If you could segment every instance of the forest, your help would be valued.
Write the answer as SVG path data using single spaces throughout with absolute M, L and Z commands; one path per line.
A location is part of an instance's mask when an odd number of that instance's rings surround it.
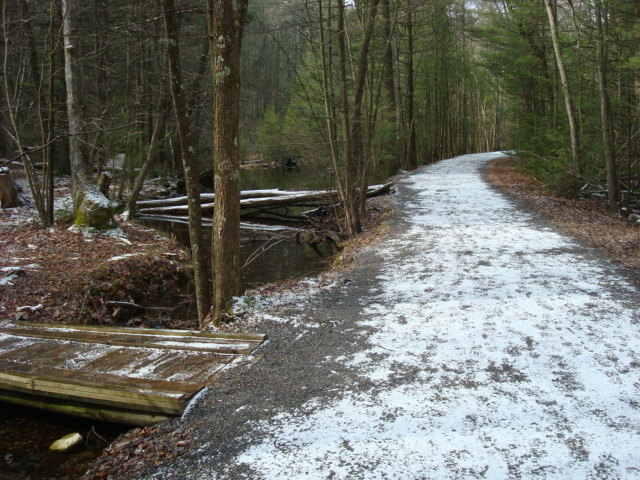
M 351 236 L 361 233 L 367 187 L 377 179 L 463 153 L 503 150 L 517 151 L 518 166 L 555 191 L 572 198 L 592 195 L 605 197 L 609 210 L 627 215 L 640 207 L 640 3 L 626 0 L 352 0 L 134 0 L 15 0 L 2 2 L 0 136 L 0 168 L 21 162 L 42 227 L 55 225 L 54 193 L 57 175 L 72 175 L 75 224 L 104 228 L 112 226 L 115 212 L 127 208 L 132 217 L 145 178 L 181 178 L 185 182 L 199 319 L 204 322 L 213 302 L 217 322 L 240 291 L 238 249 L 240 210 L 239 167 L 249 163 L 311 165 L 318 175 L 328 178 L 337 195 L 341 234 Z M 213 222 L 213 287 L 205 268 L 200 199 L 205 183 L 216 186 Z

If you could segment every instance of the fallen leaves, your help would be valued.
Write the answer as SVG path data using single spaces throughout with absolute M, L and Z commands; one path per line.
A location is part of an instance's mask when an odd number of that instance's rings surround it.
M 159 427 L 136 428 L 127 433 L 114 442 L 105 450 L 94 468 L 87 473 L 86 478 L 93 480 L 104 480 L 108 478 L 115 478 L 126 475 L 130 478 L 135 478 L 137 473 L 149 466 L 159 466 L 186 453 L 189 446 L 188 433 L 175 431 L 167 435 L 158 435 Z
M 520 172 L 511 158 L 502 158 L 493 162 L 487 167 L 486 176 L 498 189 L 523 202 L 527 206 L 550 217 L 554 223 L 566 229 L 571 233 L 592 246 L 606 250 L 615 260 L 640 272 L 640 228 L 621 217 L 608 212 L 602 200 L 596 198 L 590 199 L 567 199 L 551 193 L 538 181 Z
M 185 271 L 186 255 L 170 241 L 143 227 L 125 222 L 120 226 L 126 233 L 128 241 L 122 242 L 117 236 L 95 235 L 88 238 L 81 234 L 64 229 L 42 229 L 35 225 L 4 222 L 0 218 L 0 256 L 3 260 L 1 267 L 21 267 L 24 273 L 9 285 L 0 286 L 0 313 L 13 319 L 19 306 L 42 304 L 44 308 L 37 312 L 28 312 L 31 320 L 72 323 L 109 323 L 113 320 L 105 304 L 110 300 L 134 301 L 145 304 L 175 288 L 177 284 L 186 282 Z M 36 269 L 26 267 L 35 264 L 40 266 Z M 114 257 L 120 260 L 111 261 Z

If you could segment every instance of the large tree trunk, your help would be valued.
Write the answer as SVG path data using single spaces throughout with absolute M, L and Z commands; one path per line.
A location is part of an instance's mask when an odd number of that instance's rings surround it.
M 603 30 L 603 21 L 602 2 L 599 0 L 595 1 L 597 32 L 598 32 L 596 44 L 597 58 L 598 84 L 601 107 L 601 120 L 606 171 L 607 173 L 608 207 L 613 212 L 617 212 L 620 192 L 616 168 L 616 159 L 613 139 L 612 116 L 611 106 L 608 92 L 606 71 L 605 36 Z
M 101 230 L 112 228 L 114 224 L 113 214 L 114 206 L 100 191 L 96 185 L 90 182 L 90 172 L 88 160 L 85 151 L 86 140 L 84 130 L 84 117 L 82 103 L 82 91 L 79 62 L 81 57 L 80 52 L 78 22 L 79 0 L 62 0 L 63 28 L 65 63 L 65 76 L 67 95 L 67 106 L 70 140 L 69 144 L 72 175 L 72 194 L 76 216 L 75 224 L 82 227 L 89 227 Z
M 174 107 L 188 200 L 189 230 L 191 254 L 194 270 L 196 299 L 200 326 L 204 328 L 204 319 L 208 313 L 211 305 L 211 299 L 202 228 L 199 178 L 200 170 L 195 150 L 191 125 L 188 115 L 187 104 L 183 91 L 179 44 L 174 0 L 162 0 L 167 40 L 166 44 L 171 92 Z
M 580 143 L 577 113 L 574 104 L 567 72 L 564 63 L 559 39 L 555 13 L 551 0 L 545 0 L 545 4 L 549 22 L 550 32 L 563 93 L 565 102 L 565 106 L 570 130 L 572 157 L 576 170 L 575 174 L 579 174 L 581 170 L 580 153 Z
M 331 66 L 331 49 L 329 48 L 331 44 L 330 28 L 331 22 L 330 11 L 327 21 L 329 28 L 325 30 L 324 9 L 322 0 L 318 0 L 318 19 L 320 43 L 319 48 L 320 52 L 322 79 L 322 93 L 330 155 L 332 166 L 337 178 L 337 187 L 341 203 L 346 205 L 344 185 L 341 179 L 339 161 L 340 157 L 338 146 L 336 120 L 333 90 Z M 329 37 L 326 33 L 328 29 Z
M 214 171 L 214 185 L 216 197 L 212 235 L 213 248 L 214 302 L 214 322 L 219 323 L 231 309 L 233 297 L 242 293 L 239 239 L 240 229 L 239 139 L 240 56 L 243 26 L 249 0 L 239 0 L 232 2 L 225 0 L 209 0 L 211 35 L 213 46 L 211 50 L 214 88 L 214 149 L 213 153 Z

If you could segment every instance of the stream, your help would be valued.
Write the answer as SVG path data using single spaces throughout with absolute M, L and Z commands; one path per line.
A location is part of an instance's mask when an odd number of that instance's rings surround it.
M 322 242 L 313 246 L 298 239 L 294 232 L 284 232 L 273 235 L 243 231 L 241 235 L 241 247 L 242 277 L 245 288 L 250 288 L 265 284 L 314 275 L 329 267 L 337 251 L 333 243 Z M 292 190 L 328 190 L 333 188 L 335 181 L 332 170 L 328 164 L 314 165 L 302 164 L 293 168 L 282 167 L 249 169 L 240 169 L 241 190 L 271 189 Z M 188 225 L 173 221 L 149 219 L 142 223 L 174 237 L 182 245 L 189 246 Z M 372 173 L 371 183 L 382 183 L 397 171 L 391 165 Z M 205 228 L 205 245 L 210 245 L 210 228 Z

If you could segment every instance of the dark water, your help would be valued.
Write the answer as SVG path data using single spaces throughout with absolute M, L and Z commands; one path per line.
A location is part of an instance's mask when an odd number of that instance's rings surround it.
M 0 404 L 2 408 L 0 412 L 0 480 L 29 479 L 34 480 L 47 479 L 70 480 L 80 478 L 86 471 L 89 464 L 101 454 L 103 449 L 120 434 L 130 429 L 131 427 L 82 419 L 9 404 Z M 48 447 L 57 439 L 74 432 L 80 433 L 86 441 L 69 452 L 51 452 Z
M 274 168 L 240 169 L 240 181 L 242 190 L 259 189 L 265 189 L 278 188 L 284 190 L 320 190 L 333 189 L 335 185 L 333 173 L 330 164 L 303 164 L 293 168 L 288 168 L 284 167 Z
M 289 169 L 285 167 L 257 169 L 240 169 L 240 182 L 242 190 L 255 189 L 279 188 L 283 190 L 318 190 L 335 189 L 335 175 L 329 163 L 318 162 L 320 163 L 301 163 L 297 167 Z M 375 184 L 384 183 L 398 171 L 398 166 L 391 158 L 376 165 L 375 170 L 369 171 L 369 184 Z
M 332 256 L 337 253 L 333 244 L 323 242 L 314 247 L 298 239 L 294 232 L 288 232 L 265 236 L 259 234 L 260 239 L 254 239 L 255 232 L 245 232 L 241 241 L 242 278 L 245 287 L 249 288 L 268 283 L 314 275 L 329 267 L 332 261 Z M 181 245 L 189 245 L 188 226 L 183 223 L 170 221 L 144 220 L 144 224 L 173 236 Z M 210 245 L 209 228 L 205 228 L 205 245 Z
M 256 234 L 245 232 L 241 244 L 242 261 L 245 265 L 241 273 L 246 287 L 313 275 L 327 268 L 331 262 L 331 257 L 337 253 L 333 244 L 323 242 L 314 247 L 295 239 L 295 234 L 288 233 L 280 234 L 268 240 L 258 241 L 249 240 Z M 297 190 L 324 190 L 335 189 L 335 176 L 329 162 L 303 163 L 293 168 L 284 167 L 245 169 L 240 170 L 241 190 L 266 189 Z M 145 220 L 145 224 L 174 236 L 183 245 L 189 245 L 187 226 L 176 222 Z M 370 183 L 382 183 L 397 171 L 397 164 L 383 165 L 370 174 Z M 290 209 L 288 214 L 299 214 L 300 212 Z M 208 237 L 205 243 L 210 244 Z

